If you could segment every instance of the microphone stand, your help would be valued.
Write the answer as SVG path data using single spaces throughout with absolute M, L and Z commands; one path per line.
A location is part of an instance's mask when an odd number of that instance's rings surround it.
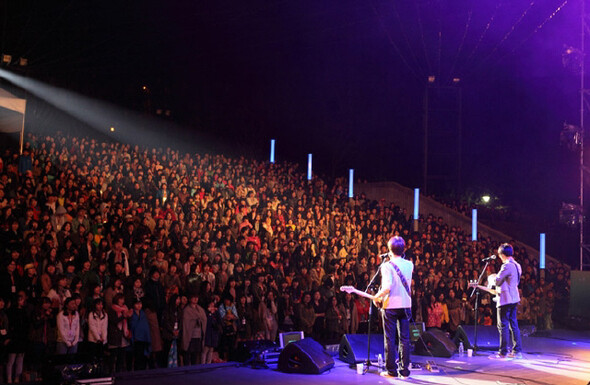
M 478 306 L 479 302 L 480 290 L 478 287 L 475 287 L 470 296 L 471 298 L 475 292 L 476 296 L 476 299 L 474 307 L 474 336 L 473 355 L 476 356 L 478 348 L 477 328 L 478 324 Z M 479 276 L 477 283 L 479 285 L 484 274 L 489 264 L 487 260 L 485 265 Z
M 373 301 L 369 300 L 370 308 L 369 306 L 368 327 L 367 336 L 368 341 L 367 346 L 367 358 L 363 372 L 363 375 L 368 372 L 368 370 L 371 365 L 370 359 L 371 347 L 371 323 L 373 307 L 374 307 Z M 365 291 L 366 294 L 373 284 L 374 281 L 379 274 L 382 266 L 386 259 L 383 259 L 377 270 L 371 279 Z

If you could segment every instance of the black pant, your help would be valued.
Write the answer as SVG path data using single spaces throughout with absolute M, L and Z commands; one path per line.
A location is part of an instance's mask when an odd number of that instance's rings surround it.
M 96 342 L 96 343 L 89 342 L 88 345 L 89 351 L 93 356 L 94 357 L 98 359 L 102 359 L 104 356 L 104 345 L 105 344 Z
M 202 349 L 202 340 L 199 338 L 192 338 L 189 345 L 188 349 L 184 353 L 184 365 L 194 365 L 201 362 L 200 361 Z
M 236 334 L 231 332 L 227 334 L 222 334 L 220 339 L 219 348 L 220 358 L 225 359 L 230 359 L 231 353 L 235 352 Z
M 510 304 L 506 305 L 500 306 L 497 309 L 497 324 L 500 336 L 500 348 L 499 353 L 505 356 L 508 352 L 508 339 L 510 333 L 512 345 L 512 352 L 517 353 L 521 353 L 522 349 L 521 335 L 520 332 L 517 319 L 517 304 Z
M 126 359 L 125 348 L 123 347 L 117 347 L 115 348 L 110 348 L 109 351 L 110 352 L 111 374 L 122 372 L 126 367 L 125 363 Z
M 409 365 L 410 363 L 410 331 L 409 326 L 411 315 L 411 308 L 405 309 L 386 309 L 382 311 L 384 331 L 384 339 L 385 361 L 387 371 L 393 375 L 401 375 L 406 377 L 410 375 Z M 396 339 L 399 341 L 396 346 Z
M 133 344 L 134 366 L 134 370 L 145 370 L 147 365 L 147 358 L 145 353 L 148 347 L 149 343 L 144 341 L 139 341 L 135 340 Z
M 163 368 L 167 368 L 168 366 L 168 357 L 170 350 L 172 342 L 172 340 L 164 339 L 162 340 L 163 346 L 162 344 L 163 348 L 159 355 L 158 363 L 159 367 Z

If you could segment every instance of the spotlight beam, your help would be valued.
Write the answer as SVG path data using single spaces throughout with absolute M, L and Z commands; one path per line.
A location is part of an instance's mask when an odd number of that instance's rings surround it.
M 116 140 L 135 144 L 156 143 L 160 146 L 164 143 L 169 143 L 174 132 L 179 132 L 179 127 L 172 123 L 147 118 L 134 111 L 123 109 L 110 103 L 91 98 L 65 89 L 49 85 L 40 81 L 22 76 L 0 68 L 0 77 L 36 96 L 51 105 L 67 113 L 100 132 L 115 137 L 115 131 L 108 129 L 117 123 Z M 191 133 L 191 142 L 201 145 L 208 143 L 207 147 L 211 147 L 219 149 L 224 147 L 209 138 L 205 138 L 201 135 Z M 185 141 L 178 137 L 177 141 L 180 146 L 187 145 Z
M 57 108 L 64 111 L 83 122 L 98 130 L 104 131 L 105 127 L 110 127 L 113 121 L 119 121 L 124 115 L 123 111 L 116 107 L 107 103 L 92 99 L 71 91 L 48 85 L 39 81 L 21 76 L 0 68 L 0 76 L 8 81 L 34 95 Z

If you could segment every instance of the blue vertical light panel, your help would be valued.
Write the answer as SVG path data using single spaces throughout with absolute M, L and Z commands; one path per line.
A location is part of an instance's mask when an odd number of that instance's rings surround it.
M 414 191 L 414 211 L 413 218 L 414 220 L 418 220 L 419 218 L 419 188 L 415 188 Z
M 270 152 L 270 163 L 275 163 L 275 139 L 271 139 Z
M 310 181 L 311 181 L 312 177 L 312 153 L 308 154 L 308 163 L 307 176 L 307 180 Z
M 349 169 L 349 183 L 348 196 L 349 198 L 353 198 L 354 194 L 353 191 L 354 169 Z
M 477 241 L 477 209 L 472 209 L 472 241 Z
M 546 249 L 545 247 L 546 237 L 545 233 L 540 233 L 540 260 L 539 265 L 540 269 L 545 269 L 545 259 Z

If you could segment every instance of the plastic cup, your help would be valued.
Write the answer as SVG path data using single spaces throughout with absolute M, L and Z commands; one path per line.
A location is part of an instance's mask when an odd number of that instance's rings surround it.
M 467 349 L 467 355 L 468 357 L 472 357 L 473 355 L 473 349 Z
M 357 374 L 364 374 L 364 363 L 357 363 L 356 366 Z

